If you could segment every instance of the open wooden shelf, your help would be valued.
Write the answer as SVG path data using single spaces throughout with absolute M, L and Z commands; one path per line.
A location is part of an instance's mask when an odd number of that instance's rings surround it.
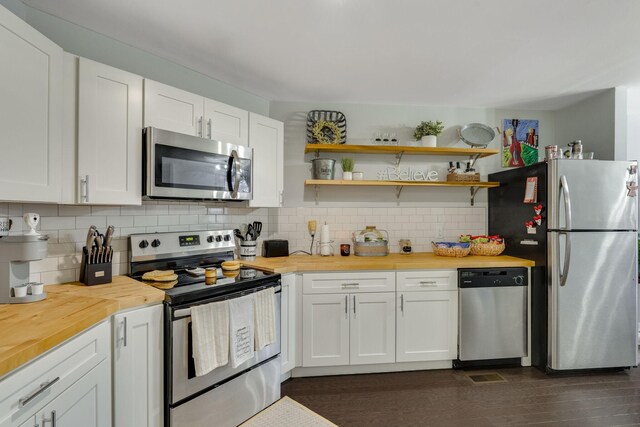
M 305 185 L 341 186 L 383 186 L 406 187 L 468 187 L 485 188 L 498 187 L 500 182 L 445 181 L 399 181 L 365 180 L 327 180 L 309 179 L 305 181 Z
M 445 147 L 400 146 L 394 145 L 361 145 L 339 144 L 306 144 L 305 149 L 305 153 L 315 152 L 316 153 L 324 152 L 347 153 L 380 154 L 392 154 L 397 155 L 406 154 L 427 155 L 450 156 L 472 156 L 485 157 L 499 153 L 499 149 L 473 148 Z

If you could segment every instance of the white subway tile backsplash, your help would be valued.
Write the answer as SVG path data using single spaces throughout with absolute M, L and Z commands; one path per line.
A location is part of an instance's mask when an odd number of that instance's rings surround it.
M 150 215 L 147 215 L 143 216 L 135 216 L 134 219 L 134 227 L 142 227 L 157 226 L 158 224 L 158 217 L 156 216 Z
M 181 215 L 180 218 L 180 224 L 187 225 L 191 225 L 198 224 L 198 215 Z
M 146 205 L 146 215 L 168 215 L 169 211 L 169 206 L 167 205 L 163 205 L 160 204 L 156 205 Z
M 91 215 L 100 216 L 119 216 L 121 213 L 121 207 L 93 206 L 91 208 Z
M 76 217 L 76 228 L 79 229 L 83 229 L 83 228 L 88 230 L 90 226 L 95 225 L 103 234 L 106 229 L 107 225 L 107 220 L 105 216 L 83 216 L 79 217 Z
M 188 214 L 189 212 L 189 206 L 187 205 L 170 205 L 169 208 L 169 214 L 173 215 L 177 215 Z
M 58 209 L 59 213 L 59 216 L 82 216 L 91 214 L 91 206 L 76 206 L 60 205 Z
M 76 228 L 76 217 L 41 217 L 40 225 L 42 230 L 49 230 L 72 229 Z M 14 227 L 16 224 L 14 220 Z
M 106 221 L 108 225 L 112 225 L 116 228 L 129 227 L 133 227 L 134 223 L 134 216 L 126 215 L 122 215 L 120 216 L 107 216 Z
M 121 214 L 124 215 L 134 215 L 132 216 L 144 215 L 146 214 L 146 210 L 145 205 L 141 205 L 143 206 L 122 206 L 121 209 Z

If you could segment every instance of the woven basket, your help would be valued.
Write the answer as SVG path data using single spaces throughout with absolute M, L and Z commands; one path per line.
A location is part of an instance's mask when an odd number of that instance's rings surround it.
M 504 251 L 505 247 L 504 243 L 500 244 L 492 243 L 472 243 L 470 249 L 471 255 L 486 256 L 495 256 L 499 255 Z
M 306 131 L 307 143 L 312 144 L 316 144 L 320 142 L 314 137 L 312 129 L 317 121 L 322 120 L 332 122 L 338 127 L 340 134 L 338 144 L 346 144 L 347 128 L 346 118 L 344 114 L 338 111 L 320 110 L 310 110 L 307 115 Z
M 471 248 L 463 248 L 459 247 L 447 248 L 439 248 L 432 242 L 433 253 L 438 256 L 457 257 L 463 257 L 469 255 Z
M 476 173 L 472 175 L 470 174 L 447 174 L 447 181 L 462 182 L 479 182 L 480 180 L 480 173 Z

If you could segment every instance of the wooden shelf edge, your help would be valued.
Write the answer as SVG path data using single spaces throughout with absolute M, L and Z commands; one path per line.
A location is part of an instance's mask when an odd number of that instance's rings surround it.
M 471 156 L 478 155 L 482 157 L 498 154 L 501 151 L 497 149 L 477 148 L 445 147 L 400 146 L 369 145 L 333 144 L 306 144 L 305 149 L 305 153 L 316 152 L 356 153 L 371 154 L 397 154 L 401 153 L 406 154 L 437 155 L 467 155 Z
M 391 181 L 369 180 L 327 180 L 307 179 L 305 181 L 305 185 L 341 186 L 397 186 L 432 187 L 474 187 L 485 188 L 498 187 L 500 182 L 474 182 L 468 181 L 464 182 L 454 181 Z

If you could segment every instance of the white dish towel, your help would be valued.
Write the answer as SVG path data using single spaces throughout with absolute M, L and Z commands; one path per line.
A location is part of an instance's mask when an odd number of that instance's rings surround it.
M 274 288 L 270 287 L 256 293 L 254 299 L 255 333 L 255 349 L 257 352 L 276 341 L 276 317 L 274 300 L 275 292 Z
M 251 295 L 235 298 L 229 300 L 230 321 L 230 344 L 231 364 L 233 368 L 238 366 L 254 357 L 254 318 L 253 303 L 254 297 L 252 293 Z
M 193 338 L 192 347 L 196 376 L 202 376 L 221 366 L 228 364 L 229 346 L 229 305 L 227 301 L 223 301 L 191 307 L 192 327 Z

